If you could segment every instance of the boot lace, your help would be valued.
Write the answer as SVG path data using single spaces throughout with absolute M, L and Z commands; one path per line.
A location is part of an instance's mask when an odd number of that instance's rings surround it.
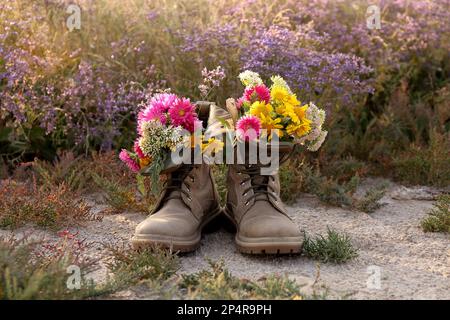
M 192 200 L 191 196 L 189 192 L 190 190 L 188 185 L 186 185 L 185 180 L 187 178 L 191 179 L 191 182 L 194 183 L 196 178 L 192 175 L 192 169 L 196 166 L 192 165 L 184 165 L 175 171 L 171 173 L 171 177 L 166 183 L 164 187 L 163 192 L 165 191 L 168 196 L 165 197 L 163 201 L 165 202 L 171 199 L 181 199 L 181 194 L 185 194 L 188 200 Z M 185 185 L 188 191 L 184 190 L 181 186 Z M 172 192 L 177 191 L 179 192 Z
M 249 181 L 250 181 L 250 186 L 242 192 L 244 196 L 251 190 L 253 190 L 253 195 L 248 198 L 246 204 L 244 205 L 248 205 L 253 198 L 256 201 L 260 200 L 267 201 L 268 197 L 272 197 L 276 202 L 278 198 L 276 195 L 275 190 L 269 183 L 270 180 L 275 181 L 274 176 L 270 175 L 265 176 L 260 174 L 261 166 L 257 165 L 246 165 L 238 170 L 238 173 L 243 174 L 249 176 L 241 181 L 241 185 L 243 185 Z

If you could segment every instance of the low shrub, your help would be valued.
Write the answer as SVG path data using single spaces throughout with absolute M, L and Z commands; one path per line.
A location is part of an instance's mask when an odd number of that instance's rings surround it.
M 306 256 L 319 261 L 326 263 L 330 262 L 335 263 L 343 263 L 357 257 L 357 251 L 352 245 L 350 237 L 346 234 L 342 234 L 332 229 L 328 228 L 326 235 L 319 235 L 313 238 L 304 233 L 304 238 L 303 251 Z
M 441 195 L 438 199 L 433 209 L 429 212 L 427 217 L 426 217 L 421 221 L 421 225 L 422 229 L 426 232 L 441 232 L 450 233 L 450 195 Z
M 0 183 L 0 227 L 16 228 L 27 223 L 32 223 L 38 226 L 55 229 L 74 224 L 101 219 L 90 212 L 90 207 L 86 202 L 81 199 L 77 199 L 76 194 L 72 193 L 64 183 L 53 187 L 49 190 L 41 186 L 37 186 L 36 183 L 27 184 L 10 180 L 5 180 Z

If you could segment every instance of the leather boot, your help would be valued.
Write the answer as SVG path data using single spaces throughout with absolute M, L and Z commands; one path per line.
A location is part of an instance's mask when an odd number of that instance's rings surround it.
M 255 164 L 234 164 L 229 166 L 227 179 L 228 193 L 227 199 L 226 214 L 236 226 L 237 232 L 235 238 L 238 250 L 243 253 L 258 254 L 281 254 L 300 253 L 302 248 L 302 236 L 297 226 L 287 214 L 280 197 L 280 185 L 278 173 L 271 175 L 261 175 L 261 165 Z M 286 156 L 280 150 L 280 156 Z
M 219 198 L 211 172 L 210 167 L 205 164 L 200 164 L 196 165 L 183 165 L 169 174 L 169 178 L 158 202 L 152 214 L 137 226 L 134 237 L 132 239 L 132 243 L 135 248 L 155 245 L 170 248 L 174 251 L 185 252 L 192 251 L 199 247 L 202 228 L 221 212 L 219 202 Z

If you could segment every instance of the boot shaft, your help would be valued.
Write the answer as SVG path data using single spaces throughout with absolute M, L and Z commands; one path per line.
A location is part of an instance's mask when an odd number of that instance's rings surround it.
M 152 213 L 159 211 L 167 202 L 177 198 L 181 200 L 182 205 L 187 207 L 197 219 L 201 220 L 210 210 L 214 209 L 218 206 L 219 198 L 214 179 L 211 172 L 210 166 L 203 164 L 197 165 L 183 165 L 172 172 L 167 174 L 167 179 L 163 191 Z

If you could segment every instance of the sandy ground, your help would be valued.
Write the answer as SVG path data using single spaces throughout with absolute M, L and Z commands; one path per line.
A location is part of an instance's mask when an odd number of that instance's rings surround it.
M 193 273 L 208 266 L 207 257 L 214 260 L 223 259 L 229 270 L 236 276 L 251 279 L 257 279 L 271 273 L 285 274 L 298 282 L 307 294 L 326 292 L 327 298 L 348 299 L 450 299 L 450 235 L 422 232 L 419 226 L 420 221 L 431 207 L 437 192 L 430 188 L 421 187 L 407 188 L 389 182 L 388 191 L 381 201 L 385 204 L 374 213 L 369 214 L 325 205 L 312 195 L 304 194 L 299 197 L 296 203 L 288 207 L 289 213 L 301 229 L 310 234 L 325 233 L 328 226 L 349 234 L 359 254 L 355 260 L 339 265 L 318 263 L 303 256 L 277 257 L 258 257 L 243 255 L 237 252 L 234 245 L 234 235 L 224 230 L 220 230 L 204 235 L 201 247 L 196 252 L 181 256 L 181 273 Z M 93 243 L 87 254 L 104 261 L 106 254 L 103 244 L 114 244 L 120 246 L 128 243 L 135 226 L 146 217 L 140 213 L 124 213 L 105 216 L 102 222 L 92 222 L 85 226 L 69 229 L 73 232 L 79 231 L 79 237 Z M 142 290 L 126 290 L 115 295 L 117 299 L 149 298 Z M 29 228 L 23 228 L 15 231 L 15 235 L 32 232 L 35 237 L 55 237 L 47 232 Z M 366 188 L 384 181 L 367 179 L 358 191 L 361 195 Z M 106 269 L 102 262 L 102 268 L 92 275 L 96 280 L 101 281 L 106 275 Z M 9 231 L 0 230 L 0 236 L 10 234 Z M 96 205 L 94 210 L 102 210 L 102 205 Z

